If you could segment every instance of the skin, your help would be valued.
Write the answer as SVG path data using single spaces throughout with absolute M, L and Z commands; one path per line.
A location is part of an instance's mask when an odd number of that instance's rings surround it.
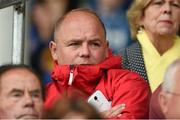
M 0 118 L 3 119 L 25 119 L 40 118 L 42 115 L 43 107 L 43 103 L 41 89 L 39 81 L 37 77 L 29 71 L 25 69 L 14 69 L 8 71 L 2 75 L 0 85 Z
M 104 32 L 102 27 L 95 16 L 89 13 L 81 12 L 71 12 L 66 18 L 63 22 L 61 27 L 56 31 L 55 38 L 55 42 L 51 41 L 50 45 L 50 49 L 52 54 L 53 59 L 59 63 L 57 64 L 95 64 L 99 63 L 105 59 L 108 55 L 108 44 L 105 38 Z
M 176 119 L 180 118 L 180 91 L 179 93 L 180 89 L 180 80 L 179 82 L 180 74 L 180 65 L 177 70 L 176 68 L 176 72 L 175 72 L 173 77 L 172 78 L 172 82 L 174 82 L 172 88 L 170 88 L 169 92 L 172 92 L 170 93 L 162 91 L 161 92 L 159 96 L 159 100 L 160 106 L 162 110 L 163 113 L 167 119 L 173 119 L 177 118 Z M 176 94 L 173 94 L 174 93 Z
M 144 12 L 144 16 L 142 18 L 140 22 L 140 25 L 144 26 L 144 28 L 150 39 L 153 44 L 159 52 L 161 55 L 173 46 L 174 41 L 173 40 L 179 28 L 180 24 L 180 1 L 178 0 L 151 0 L 150 4 L 147 6 Z
M 85 12 L 79 12 L 72 12 L 67 15 L 61 26 L 55 33 L 55 42 L 51 41 L 49 45 L 52 56 L 54 61 L 61 65 L 64 64 L 77 64 L 86 65 L 97 64 L 101 62 L 106 58 L 108 57 L 108 43 L 106 40 L 104 31 L 100 23 L 95 16 L 89 13 Z M 105 118 L 112 116 L 117 116 L 122 110 L 122 106 L 118 105 L 116 106 L 115 106 L 111 109 L 102 113 Z

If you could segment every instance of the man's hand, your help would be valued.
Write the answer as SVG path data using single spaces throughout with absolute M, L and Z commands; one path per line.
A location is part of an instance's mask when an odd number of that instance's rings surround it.
M 117 105 L 113 107 L 109 110 L 105 111 L 101 113 L 102 117 L 106 118 L 110 118 L 119 117 L 121 116 L 121 112 L 124 108 L 125 110 L 125 104 L 120 104 L 118 105 Z

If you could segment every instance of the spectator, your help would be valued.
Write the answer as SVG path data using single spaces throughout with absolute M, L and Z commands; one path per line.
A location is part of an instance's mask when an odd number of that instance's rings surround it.
M 150 92 L 148 84 L 138 75 L 127 70 L 121 69 L 120 57 L 112 55 L 108 47 L 108 43 L 106 40 L 105 30 L 104 26 L 102 22 L 97 15 L 93 11 L 86 9 L 78 9 L 71 11 L 61 18 L 57 22 L 54 35 L 55 40 L 50 42 L 50 48 L 51 52 L 55 65 L 54 69 L 52 73 L 52 81 L 47 87 L 47 93 L 45 105 L 49 109 L 60 96 L 60 99 L 64 91 L 68 97 L 75 91 L 78 93 L 79 97 L 82 97 L 86 99 L 96 90 L 100 90 L 109 101 L 112 101 L 112 108 L 104 113 L 105 118 L 148 118 L 148 113 L 149 100 Z M 123 105 L 120 104 L 125 104 L 125 109 Z
M 151 101 L 150 112 L 150 118 L 155 119 L 179 119 L 180 117 L 180 81 L 179 82 L 180 76 L 180 59 L 178 59 L 175 61 L 168 67 L 166 72 L 165 75 L 163 84 L 159 86 L 159 87 L 156 91 L 155 90 L 156 94 L 153 93 Z
M 0 115 L 0 119 L 37 119 L 41 118 L 43 110 L 43 106 L 42 91 L 40 80 L 37 76 L 28 66 L 22 65 L 5 65 L 0 67 Z
M 121 50 L 119 54 L 123 56 L 123 67 L 131 70 L 140 74 L 150 85 L 152 91 L 154 91 L 162 82 L 165 71 L 168 65 L 172 63 L 175 59 L 180 58 L 180 54 L 179 50 L 180 46 L 180 38 L 178 35 L 178 31 L 180 27 L 180 4 L 179 0 L 170 0 L 172 1 L 166 0 L 134 0 L 133 4 L 128 12 L 128 17 L 131 29 L 132 37 L 135 39 L 137 39 L 135 43 L 130 46 L 126 48 Z

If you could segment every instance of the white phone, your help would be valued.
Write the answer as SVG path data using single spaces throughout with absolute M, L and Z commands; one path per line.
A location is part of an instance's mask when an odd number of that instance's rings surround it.
M 108 101 L 101 91 L 98 90 L 92 94 L 88 99 L 88 103 L 95 107 L 95 109 L 96 109 L 100 112 L 102 112 L 106 110 L 109 110 L 111 107 L 111 102 Z

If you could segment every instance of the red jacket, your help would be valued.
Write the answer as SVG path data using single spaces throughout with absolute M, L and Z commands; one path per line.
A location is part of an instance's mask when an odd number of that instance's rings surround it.
M 69 65 L 60 65 L 62 66 L 55 65 L 55 67 L 52 73 L 52 78 L 53 82 L 48 85 L 46 90 L 47 94 L 45 103 L 45 107 L 47 108 L 51 107 L 53 103 L 65 93 L 68 95 L 75 91 L 81 96 L 85 98 L 86 98 L 92 94 L 96 90 L 100 90 L 105 96 L 109 101 L 112 101 L 112 106 L 119 104 L 125 103 L 126 107 L 125 108 L 122 112 L 121 118 L 148 118 L 149 110 L 150 89 L 148 84 L 137 74 L 120 68 L 121 64 L 121 60 L 120 57 L 110 55 L 106 60 L 99 64 L 93 65 L 76 65 L 72 67 Z M 73 77 L 70 81 L 70 77 L 74 76 Z

